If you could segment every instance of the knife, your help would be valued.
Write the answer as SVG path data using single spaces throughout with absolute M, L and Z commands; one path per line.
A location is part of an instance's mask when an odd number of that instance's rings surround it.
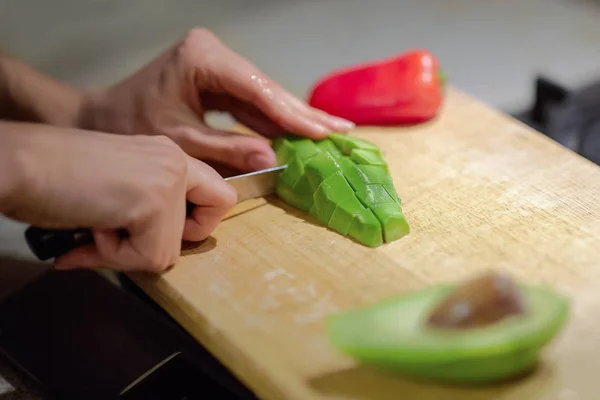
M 76 248 L 91 244 L 93 243 L 93 236 L 91 230 L 86 228 L 68 229 L 47 229 L 31 226 L 25 232 L 25 239 L 30 249 L 38 259 L 43 261 L 60 256 Z M 288 165 L 283 165 L 275 167 L 226 178 L 224 179 L 236 189 L 238 196 L 237 203 L 256 198 L 265 196 L 274 193 L 277 180 L 280 174 Z M 191 203 L 187 202 L 186 207 L 186 212 L 189 216 L 195 206 Z M 127 231 L 119 231 L 122 237 L 127 237 Z

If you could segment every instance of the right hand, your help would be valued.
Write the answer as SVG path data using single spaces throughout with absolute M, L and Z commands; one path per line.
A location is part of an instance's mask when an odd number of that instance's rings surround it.
M 95 244 L 75 249 L 55 260 L 57 268 L 103 267 L 121 270 L 144 270 L 159 272 L 174 264 L 179 257 L 182 240 L 196 241 L 204 239 L 211 233 L 236 201 L 236 192 L 219 174 L 206 164 L 187 155 L 171 140 L 163 136 L 129 136 L 61 129 L 45 126 L 2 123 L 0 127 L 0 148 L 8 144 L 8 154 L 14 156 L 13 171 L 22 178 L 1 211 L 10 218 L 43 228 L 92 228 Z M 196 205 L 191 217 L 186 217 L 186 199 Z M 117 229 L 126 229 L 130 237 L 123 239 L 119 238 Z

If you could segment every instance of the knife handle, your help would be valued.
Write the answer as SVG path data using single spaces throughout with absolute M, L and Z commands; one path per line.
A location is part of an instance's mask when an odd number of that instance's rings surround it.
M 42 261 L 61 256 L 74 249 L 94 243 L 93 235 L 90 229 L 45 229 L 37 227 L 29 227 L 25 232 L 26 241 L 29 247 L 36 257 Z
M 91 230 L 86 228 L 68 229 L 47 229 L 31 226 L 25 232 L 25 239 L 30 249 L 38 259 L 44 261 L 61 256 L 74 249 L 94 243 L 93 234 Z M 186 207 L 186 215 L 190 215 L 194 208 L 194 204 L 187 202 Z M 129 234 L 124 230 L 120 230 L 119 235 L 123 238 Z

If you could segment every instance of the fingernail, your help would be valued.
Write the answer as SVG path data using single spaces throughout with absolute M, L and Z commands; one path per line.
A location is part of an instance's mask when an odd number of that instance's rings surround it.
M 273 157 L 263 153 L 251 153 L 248 158 L 248 164 L 251 169 L 255 170 L 259 170 L 269 168 L 275 166 L 276 162 Z

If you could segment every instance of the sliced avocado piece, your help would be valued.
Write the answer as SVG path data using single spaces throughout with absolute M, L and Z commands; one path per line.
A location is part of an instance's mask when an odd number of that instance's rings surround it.
M 349 229 L 348 234 L 359 242 L 371 247 L 377 247 L 383 243 L 383 237 L 381 224 L 370 209 L 364 208 L 355 214 Z
M 324 180 L 334 175 L 338 175 L 342 176 L 342 171 L 340 166 L 330 154 L 325 152 L 320 152 L 311 158 L 306 164 L 306 174 L 314 192 L 319 187 Z
M 343 154 L 349 156 L 354 149 L 362 149 L 369 150 L 378 154 L 380 154 L 380 149 L 374 144 L 360 138 L 354 137 L 349 135 L 333 133 L 328 136 L 335 144 L 338 149 L 340 149 Z
M 343 235 L 347 235 L 355 215 L 361 212 L 364 208 L 362 204 L 356 198 L 352 196 L 338 203 L 327 225 L 332 229 Z
M 275 152 L 278 164 L 286 164 L 296 155 L 301 161 L 305 161 L 320 151 L 312 140 L 305 138 L 301 138 L 288 135 L 286 136 L 275 139 L 271 146 Z
M 377 165 L 373 165 L 357 164 L 356 167 L 364 178 L 365 182 L 374 184 L 391 185 L 393 189 L 393 181 L 391 177 L 387 168 L 382 166 Z
M 373 208 L 374 206 L 389 203 L 393 203 L 397 204 L 393 198 L 389 194 L 385 189 L 383 185 L 377 184 L 367 184 L 357 191 L 356 190 L 356 195 L 358 198 L 366 207 Z
M 402 202 L 393 184 L 385 184 L 383 185 L 386 190 L 395 200 L 397 202 L 400 204 L 402 204 Z
M 486 382 L 502 380 L 523 374 L 536 365 L 541 351 L 559 332 L 566 322 L 569 311 L 569 303 L 567 298 L 543 286 L 511 283 L 501 274 L 493 273 L 477 277 L 464 283 L 441 284 L 333 315 L 327 320 L 327 330 L 331 343 L 342 352 L 364 363 L 391 369 L 409 376 L 455 382 Z
M 327 225 L 338 204 L 344 200 L 351 198 L 354 198 L 354 192 L 346 180 L 341 173 L 337 173 L 330 176 L 322 182 L 316 190 L 313 197 L 316 210 L 316 218 L 322 223 Z
M 337 159 L 343 156 L 342 152 L 338 149 L 332 140 L 328 139 L 324 139 L 317 142 L 316 143 L 317 148 L 321 151 L 330 154 L 333 158 Z
M 296 150 L 292 143 L 284 137 L 278 137 L 273 141 L 272 146 L 276 156 L 277 162 L 280 165 L 286 164 L 295 154 Z
M 285 185 L 292 187 L 300 180 L 305 173 L 305 167 L 303 163 L 298 156 L 294 154 L 288 161 L 288 165 L 281 173 L 278 178 L 279 183 Z
M 387 164 L 380 154 L 369 150 L 361 149 L 353 149 L 351 154 L 351 158 L 355 163 L 359 164 L 363 164 L 373 166 L 378 166 L 385 167 L 387 173 Z
M 352 237 L 358 242 L 371 247 L 379 246 L 384 242 L 390 242 L 409 233 L 408 225 L 401 209 L 400 202 L 385 162 L 379 150 L 375 145 L 364 140 L 347 135 L 333 134 L 328 139 L 313 141 L 302 137 L 287 135 L 272 141 L 280 164 L 287 163 L 288 167 L 279 177 L 276 193 L 285 202 L 311 215 L 319 222 L 342 234 Z
M 313 198 L 313 191 L 309 181 L 305 173 L 294 186 L 292 190 L 295 197 L 294 204 L 291 203 L 289 204 L 303 211 L 308 212 L 314 203 Z
M 343 156 L 337 160 L 342 169 L 344 175 L 352 187 L 356 191 L 362 189 L 368 182 L 367 177 L 358 167 L 358 165 L 347 156 Z
M 410 227 L 403 213 L 401 206 L 396 202 L 390 202 L 392 203 L 380 204 L 371 207 L 373 212 L 380 222 L 381 222 L 383 230 L 383 234 L 385 242 L 392 242 L 410 233 Z

